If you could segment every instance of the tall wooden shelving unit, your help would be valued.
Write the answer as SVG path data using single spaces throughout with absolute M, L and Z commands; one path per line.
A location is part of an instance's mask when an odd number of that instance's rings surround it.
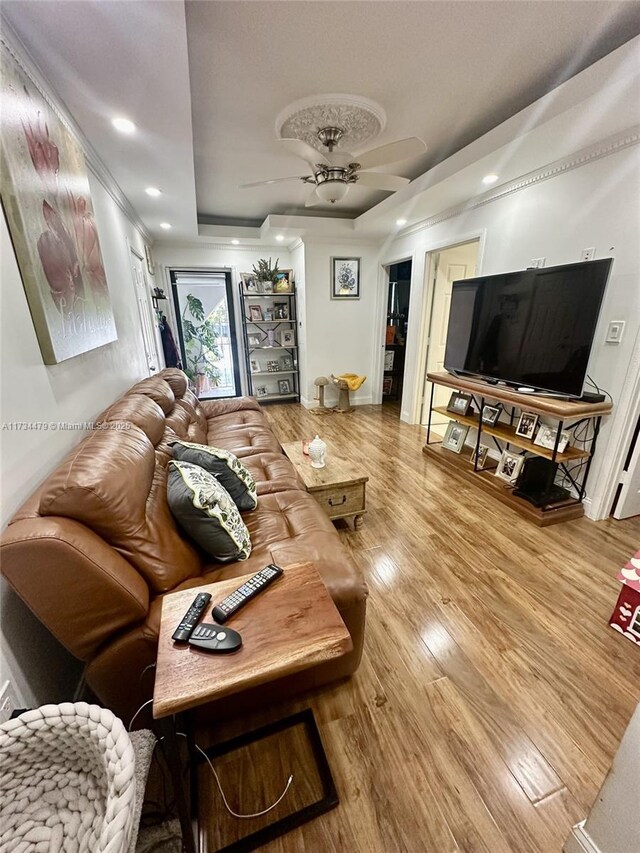
M 256 397 L 262 403 L 285 402 L 299 402 L 300 396 L 297 335 L 297 311 L 295 285 L 292 281 L 290 292 L 257 293 L 245 293 L 243 283 L 240 284 L 240 296 L 246 366 L 250 394 Z M 269 308 L 273 315 L 275 303 L 286 303 L 288 317 L 257 320 L 250 318 L 250 305 L 260 306 L 264 318 Z M 282 330 L 290 330 L 293 335 L 294 343 L 288 347 L 280 344 Z M 281 380 L 289 381 L 291 387 L 289 392 L 283 394 L 278 387 Z M 277 360 L 281 367 L 276 371 L 267 369 L 267 362 Z M 268 345 L 270 329 L 274 334 L 279 345 Z M 287 355 L 291 361 L 291 367 L 284 366 L 283 359 Z M 252 370 L 252 362 L 257 362 L 259 370 Z M 267 389 L 267 395 L 258 393 L 262 387 Z M 254 337 L 259 339 L 259 344 L 252 343 L 250 339 Z
M 597 440 L 602 416 L 610 412 L 613 406 L 609 403 L 593 403 L 560 400 L 556 398 L 520 393 L 509 388 L 465 377 L 457 377 L 448 373 L 429 373 L 426 378 L 432 383 L 426 441 L 423 452 L 466 479 L 473 482 L 538 525 L 543 526 L 581 517 L 584 513 L 583 503 L 589 471 Z M 558 463 L 578 495 L 543 507 L 537 507 L 513 493 L 513 487 L 495 477 L 492 469 L 479 469 L 470 463 L 469 453 L 459 455 L 443 447 L 441 442 L 432 441 L 431 424 L 433 411 L 477 430 L 475 448 L 477 452 L 484 436 L 488 436 L 499 450 L 512 446 Z M 531 440 L 515 434 L 518 413 L 523 411 L 535 413 L 551 421 L 556 429 L 556 444 L 552 450 L 537 445 Z M 436 384 L 472 395 L 476 410 L 474 414 L 463 416 L 433 404 L 434 390 Z M 568 445 L 562 453 L 558 450 L 559 436 L 564 429 L 570 432 L 587 421 L 593 421 L 591 434 L 581 447 Z M 509 422 L 500 421 L 492 426 L 483 423 L 480 414 L 486 404 L 490 405 L 494 400 L 508 407 Z M 570 472 L 580 463 L 581 473 L 575 476 Z

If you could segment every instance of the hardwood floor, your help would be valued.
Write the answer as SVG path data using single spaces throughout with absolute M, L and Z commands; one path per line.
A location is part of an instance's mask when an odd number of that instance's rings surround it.
M 618 593 L 615 571 L 639 545 L 640 519 L 594 523 L 584 518 L 540 530 L 474 486 L 459 480 L 420 452 L 425 429 L 400 423 L 396 406 L 361 407 L 351 414 L 315 417 L 296 404 L 265 409 L 281 443 L 316 434 L 351 449 L 351 456 L 370 478 L 367 488 L 368 513 L 359 532 L 339 521 L 339 535 L 365 573 L 370 591 L 365 649 L 361 667 L 354 678 L 286 709 L 311 706 L 316 714 L 341 799 L 340 807 L 262 848 L 270 853 L 445 853 L 479 851 L 490 853 L 559 853 L 572 825 L 585 817 L 608 770 L 619 741 L 640 696 L 640 651 L 606 625 Z

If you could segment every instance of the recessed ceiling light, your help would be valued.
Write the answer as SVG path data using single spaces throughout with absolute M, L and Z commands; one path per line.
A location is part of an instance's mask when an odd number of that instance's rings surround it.
M 275 239 L 279 242 L 282 242 L 284 239 L 284 235 L 280 234 L 278 234 Z
M 498 179 L 499 176 L 495 174 L 488 174 L 481 180 L 485 184 L 491 184 L 495 183 Z
M 400 218 L 396 220 L 396 224 L 399 226 L 402 226 L 406 225 L 407 221 L 405 218 Z
M 239 244 L 239 240 L 237 239 L 232 239 L 231 242 L 233 245 L 237 245 Z
M 112 125 L 119 131 L 126 134 L 130 134 L 134 132 L 136 128 L 135 124 L 130 120 L 126 118 L 122 117 L 118 117 L 112 120 Z
M 166 222 L 162 222 L 161 224 L 160 222 L 160 227 L 165 230 L 171 229 L 171 224 Z
M 150 186 L 145 189 L 146 194 L 152 197 L 158 197 L 162 194 L 160 190 L 158 188 Z

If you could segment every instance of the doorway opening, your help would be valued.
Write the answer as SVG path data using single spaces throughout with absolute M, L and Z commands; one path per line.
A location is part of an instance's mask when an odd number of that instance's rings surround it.
M 240 396 L 241 390 L 238 351 L 232 290 L 231 275 L 229 271 L 189 271 L 171 270 L 170 274 L 179 341 L 185 371 L 195 386 L 197 396 L 202 399 Z
M 382 395 L 382 403 L 396 407 L 399 415 L 403 389 L 406 364 L 405 360 L 411 284 L 412 260 L 408 259 L 391 265 L 387 268 L 389 277 L 386 305 L 386 330 Z
M 130 244 L 130 254 L 132 274 L 136 300 L 138 308 L 145 357 L 149 374 L 155 374 L 162 366 L 159 354 L 162 350 L 159 338 L 159 332 L 150 299 L 150 295 L 145 268 L 146 262 L 142 255 Z
M 444 361 L 453 281 L 470 278 L 476 275 L 480 242 L 478 238 L 471 241 L 449 247 L 430 253 L 430 263 L 427 267 L 431 296 L 430 320 L 427 324 L 427 350 L 422 400 L 421 423 L 427 425 L 431 384 L 427 379 L 427 373 L 444 372 Z M 437 435 L 444 436 L 449 419 L 434 412 L 431 421 L 431 431 Z M 446 407 L 451 392 L 445 387 L 434 385 L 434 406 Z

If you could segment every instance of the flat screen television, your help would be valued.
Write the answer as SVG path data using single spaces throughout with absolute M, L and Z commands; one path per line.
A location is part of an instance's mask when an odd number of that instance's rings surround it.
M 611 258 L 600 260 L 472 278 L 453 282 L 444 364 L 446 370 L 456 374 L 464 374 L 568 397 L 582 396 L 588 362 L 604 293 L 612 262 Z

